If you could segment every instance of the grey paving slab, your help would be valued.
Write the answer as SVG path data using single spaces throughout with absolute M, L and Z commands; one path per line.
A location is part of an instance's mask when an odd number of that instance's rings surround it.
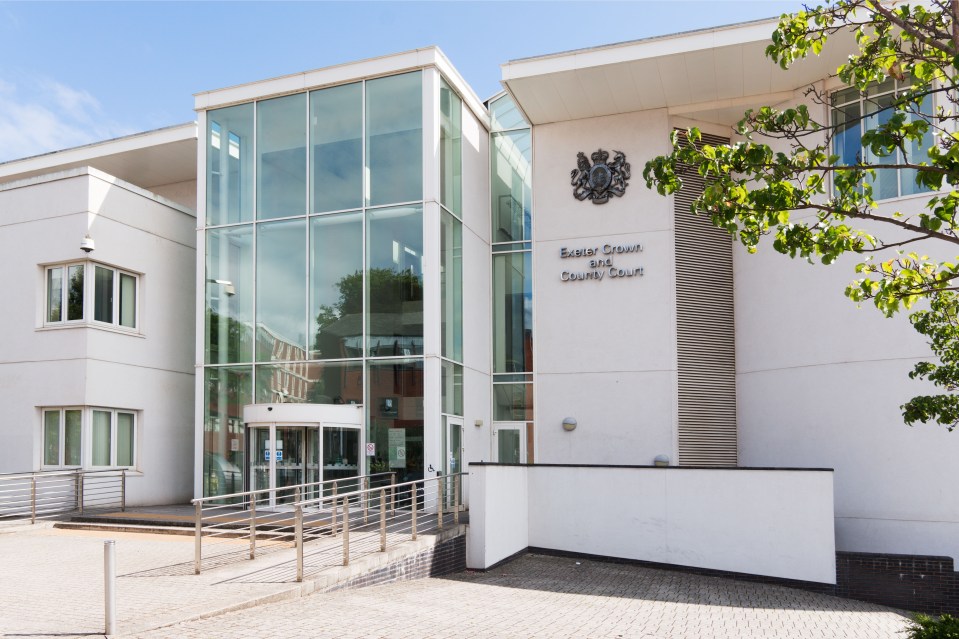
M 177 625 L 138 635 L 139 639 L 231 637 L 244 638 L 277 637 L 291 638 L 408 637 L 424 638 L 523 637 L 604 637 L 645 639 L 807 637 L 897 638 L 908 620 L 900 611 L 781 587 L 623 565 L 529 555 L 487 573 L 467 572 L 450 577 L 396 583 L 359 590 L 318 594 Z

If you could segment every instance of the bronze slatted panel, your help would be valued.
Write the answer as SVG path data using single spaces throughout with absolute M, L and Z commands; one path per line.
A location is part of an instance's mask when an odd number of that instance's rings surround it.
M 732 240 L 726 231 L 714 227 L 707 217 L 695 216 L 690 211 L 691 202 L 703 191 L 703 181 L 696 173 L 683 176 L 684 188 L 674 196 L 678 367 L 678 424 L 679 464 L 685 466 L 736 466 L 738 461 L 735 361 L 735 344 L 732 249 Z M 717 136 L 703 134 L 702 139 L 706 144 L 728 144 L 730 140 Z

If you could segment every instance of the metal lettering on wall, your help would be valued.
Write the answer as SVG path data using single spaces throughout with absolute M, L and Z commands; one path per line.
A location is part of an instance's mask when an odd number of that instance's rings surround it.
M 571 171 L 571 184 L 574 188 L 573 194 L 576 199 L 581 201 L 588 199 L 594 204 L 604 204 L 613 196 L 619 197 L 623 196 L 631 176 L 629 164 L 624 153 L 614 150 L 614 160 L 607 163 L 609 156 L 608 152 L 600 148 L 590 156 L 593 162 L 592 166 L 582 151 L 577 154 L 577 168 Z
M 601 281 L 605 278 L 613 279 L 634 278 L 643 276 L 644 271 L 643 267 L 634 265 L 624 266 L 614 263 L 614 258 L 640 253 L 644 250 L 642 244 L 617 244 L 605 243 L 599 246 L 572 248 L 560 247 L 560 259 L 583 259 L 585 270 L 563 270 L 560 275 L 560 279 L 565 282 L 580 281 Z

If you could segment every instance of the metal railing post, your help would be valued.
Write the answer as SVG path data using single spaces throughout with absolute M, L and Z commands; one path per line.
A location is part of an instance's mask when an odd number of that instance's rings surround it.
M 249 556 L 251 560 L 255 559 L 256 539 L 256 498 L 255 493 L 251 495 L 250 506 L 250 527 L 249 550 Z
M 364 524 L 369 522 L 368 521 L 369 478 L 367 477 L 362 480 L 363 489 L 362 500 L 363 516 Z
M 411 502 L 412 500 L 411 510 L 412 514 L 411 519 L 411 532 L 412 530 L 411 540 L 417 540 L 417 502 L 416 493 L 417 491 L 415 482 L 411 486 Z
M 36 520 L 36 477 L 31 477 L 31 524 L 34 524 Z
M 296 546 L 297 582 L 302 582 L 303 578 L 303 559 L 304 555 L 302 539 L 303 533 L 303 515 L 302 506 L 295 506 L 295 536 Z
M 125 512 L 126 506 L 126 469 L 121 470 L 121 512 Z
M 196 575 L 199 575 L 201 571 L 202 549 L 202 504 L 198 500 L 195 504 L 195 556 L 194 560 L 195 564 L 194 568 Z
M 349 498 L 344 496 L 343 501 L 343 565 L 348 567 L 350 554 L 349 541 L 350 521 L 349 523 L 350 513 Z
M 385 489 L 381 488 L 380 493 L 380 551 L 385 553 L 387 544 L 386 529 L 386 516 Z
M 85 475 L 79 470 L 78 479 L 78 508 L 79 514 L 83 515 L 84 499 L 84 481 Z
M 446 476 L 445 475 L 437 477 L 437 526 L 439 530 L 443 530 L 443 501 L 445 497 L 446 481 L 445 483 Z
M 104 542 L 104 633 L 107 635 L 116 635 L 116 573 L 115 540 L 109 540 Z
M 391 515 L 395 515 L 395 485 L 396 473 L 390 473 L 390 497 Z
M 75 509 L 79 510 L 80 506 L 80 479 L 81 475 L 80 471 L 76 471 L 75 486 L 74 493 L 75 491 Z
M 332 488 L 333 505 L 332 512 L 332 535 L 335 537 L 337 534 L 337 522 L 338 506 L 336 496 L 337 498 L 337 482 L 334 480 Z
M 460 496 L 460 483 L 461 475 L 458 474 L 454 476 L 454 508 L 453 512 L 454 522 L 455 526 L 459 524 Z

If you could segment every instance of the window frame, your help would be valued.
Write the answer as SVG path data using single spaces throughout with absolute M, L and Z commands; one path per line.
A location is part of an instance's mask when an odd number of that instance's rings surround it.
M 40 408 L 40 470 L 72 470 L 76 469 L 95 470 L 136 470 L 139 465 L 139 411 L 129 409 L 94 406 L 53 406 Z M 108 465 L 98 465 L 93 463 L 93 415 L 95 411 L 108 413 L 110 417 L 110 457 Z M 66 464 L 66 411 L 78 411 L 80 415 L 79 454 L 80 464 Z M 56 465 L 46 463 L 46 415 L 50 413 L 58 413 L 58 461 Z M 118 435 L 120 427 L 119 415 L 129 415 L 131 419 L 131 465 L 119 465 Z
M 109 329 L 132 333 L 140 333 L 141 273 L 90 260 L 82 260 L 43 265 L 42 328 L 63 328 L 73 326 L 89 326 Z M 98 268 L 112 272 L 112 280 L 110 322 L 96 319 L 96 295 L 97 291 L 96 274 Z M 83 279 L 81 317 L 77 319 L 68 319 L 69 272 L 72 267 L 83 267 Z M 133 278 L 133 326 L 122 325 L 122 281 L 124 277 Z M 51 320 L 50 292 L 51 273 L 57 270 L 61 271 L 60 311 L 58 320 Z
M 80 406 L 65 406 L 61 407 L 46 407 L 41 409 L 41 469 L 79 469 L 84 467 L 83 460 L 84 447 L 83 443 L 84 425 L 84 408 Z M 80 451 L 79 458 L 80 464 L 66 464 L 66 412 L 71 411 L 80 411 L 80 435 L 79 439 Z M 58 413 L 58 460 L 56 465 L 46 463 L 46 417 L 47 413 Z

